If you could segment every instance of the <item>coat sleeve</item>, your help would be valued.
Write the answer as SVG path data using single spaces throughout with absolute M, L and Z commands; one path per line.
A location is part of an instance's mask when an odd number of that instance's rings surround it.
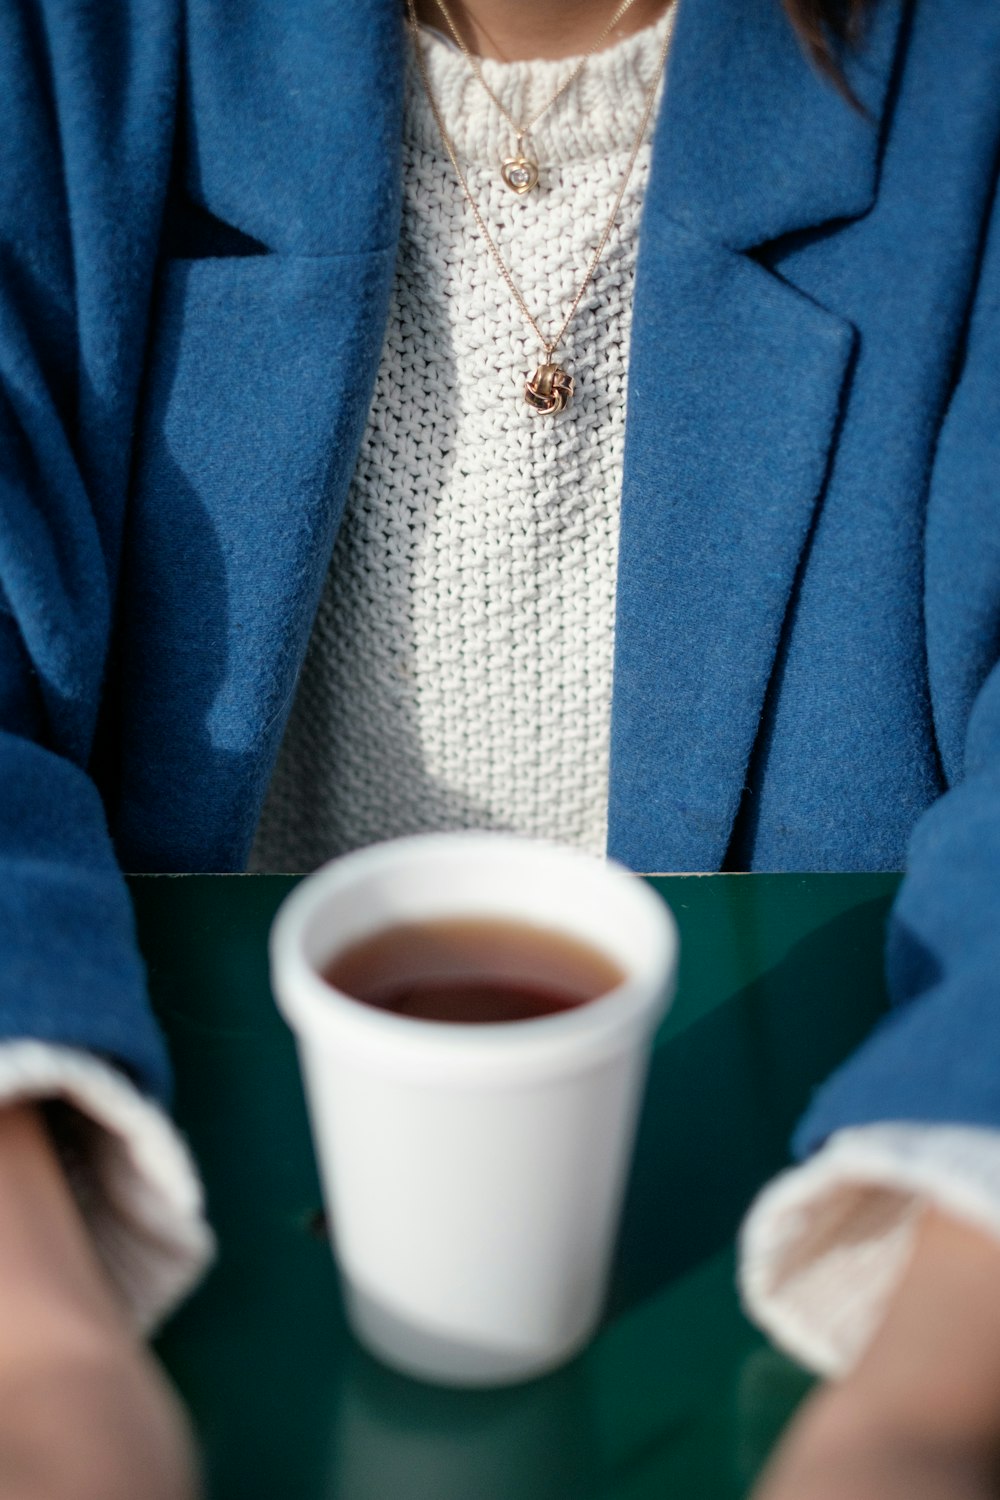
M 165 1050 L 148 1003 L 130 903 L 91 766 L 107 661 L 143 349 L 173 137 L 177 36 L 175 0 L 13 0 L 0 7 L 0 1104 L 27 1098 L 45 1101 L 98 1254 L 140 1326 L 150 1328 L 187 1291 L 212 1254 L 199 1182 L 183 1143 L 164 1112 L 171 1085 Z
M 968 714 L 963 761 L 952 786 L 917 823 L 908 851 L 907 872 L 890 919 L 887 949 L 890 1012 L 868 1042 L 821 1088 L 798 1128 L 794 1144 L 797 1156 L 806 1156 L 839 1129 L 890 1119 L 1000 1128 L 1000 342 L 1000 212 L 995 205 L 960 375 L 944 422 L 931 479 L 928 512 L 928 545 L 935 545 L 937 578 L 949 570 L 948 586 L 927 599 L 928 628 L 944 634 L 958 597 L 975 624 L 969 652 L 985 664 Z
M 740 1280 L 746 1310 L 788 1351 L 823 1374 L 846 1374 L 872 1337 L 906 1265 L 921 1210 L 928 1203 L 1000 1237 L 1000 663 L 1000 235 L 1000 216 L 995 203 L 961 364 L 930 478 L 927 527 L 928 583 L 926 614 L 936 701 L 946 708 L 938 723 L 942 762 L 954 773 L 951 787 L 920 820 L 912 837 L 904 881 L 891 916 L 886 950 L 890 1012 L 869 1039 L 818 1092 L 796 1132 L 792 1150 L 800 1163 L 766 1186 L 748 1213 L 741 1237 Z M 947 720 L 967 722 L 964 742 L 948 743 Z
M 106 6 L 79 0 L 16 0 L 0 8 L 0 1038 L 31 1037 L 84 1048 L 114 1060 L 145 1092 L 165 1100 L 169 1086 L 164 1050 L 149 1012 L 126 888 L 114 854 L 100 795 L 89 773 L 115 601 L 116 576 L 143 344 L 172 139 L 177 30 L 173 0 L 117 0 Z

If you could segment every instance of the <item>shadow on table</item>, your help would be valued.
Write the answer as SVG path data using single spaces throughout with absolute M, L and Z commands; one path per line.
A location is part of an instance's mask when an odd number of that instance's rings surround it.
M 722 1004 L 655 1049 L 627 1198 L 608 1315 L 614 1319 L 732 1242 L 742 1216 L 758 1188 L 788 1161 L 788 1139 L 813 1090 L 862 1040 L 886 1009 L 881 960 L 889 897 L 857 905 L 792 947 L 784 958 Z

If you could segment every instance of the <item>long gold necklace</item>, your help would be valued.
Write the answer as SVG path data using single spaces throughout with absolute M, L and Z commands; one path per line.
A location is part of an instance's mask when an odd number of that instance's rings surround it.
M 451 33 L 478 81 L 514 134 L 515 144 L 513 154 L 501 160 L 500 173 L 505 185 L 520 196 L 529 192 L 539 183 L 539 165 L 534 151 L 528 151 L 526 144 L 535 125 L 580 77 L 586 65 L 636 1 L 622 0 L 608 22 L 574 69 L 549 98 L 523 124 L 515 120 L 485 79 L 479 60 L 470 50 L 456 25 L 445 0 L 435 1 Z
M 555 336 L 547 338 L 527 305 L 490 232 L 470 190 L 434 94 L 422 49 L 414 0 L 406 0 L 413 46 L 423 85 L 443 143 L 481 235 L 503 279 L 542 347 L 545 356 L 532 375 L 526 378 L 524 398 L 531 410 L 544 415 L 555 414 L 565 409 L 574 392 L 574 379 L 554 356 L 590 284 L 613 228 L 651 115 L 659 80 L 664 66 L 672 27 L 666 27 L 655 73 L 647 92 L 642 116 L 612 210 L 573 302 Z

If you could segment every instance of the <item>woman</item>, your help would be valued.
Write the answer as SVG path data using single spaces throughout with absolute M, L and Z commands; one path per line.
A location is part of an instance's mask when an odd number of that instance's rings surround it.
M 452 18 L 430 2 L 414 18 L 442 31 L 413 42 L 399 0 L 233 6 L 158 0 L 95 15 L 75 0 L 47 0 L 0 14 L 0 95 L 7 160 L 0 187 L 3 525 L 0 535 L 5 981 L 0 1130 L 0 1370 L 4 1452 L 24 1493 L 110 1496 L 190 1488 L 183 1430 L 130 1336 L 107 1273 L 142 1324 L 176 1301 L 209 1253 L 194 1176 L 162 1113 L 166 1067 L 146 1009 L 120 868 L 195 870 L 301 862 L 408 827 L 488 823 L 554 833 L 644 869 L 909 868 L 888 943 L 895 1016 L 817 1099 L 797 1138 L 807 1162 L 764 1194 L 745 1234 L 743 1285 L 752 1310 L 784 1343 L 842 1381 L 804 1413 L 763 1492 L 778 1497 L 988 1494 L 998 1435 L 997 1025 L 1000 691 L 994 668 L 1000 564 L 994 541 L 1000 324 L 1000 234 L 992 216 L 1000 129 L 1000 21 L 981 0 L 872 0 L 854 46 L 832 47 L 830 10 L 759 0 L 639 0 L 620 14 L 597 0 L 467 0 Z M 88 1237 L 32 1102 L 60 1094 L 95 1124 L 82 1143 Z M 64 1448 L 33 1439 L 58 1402 Z M 552 104 L 568 58 L 591 50 L 575 82 Z

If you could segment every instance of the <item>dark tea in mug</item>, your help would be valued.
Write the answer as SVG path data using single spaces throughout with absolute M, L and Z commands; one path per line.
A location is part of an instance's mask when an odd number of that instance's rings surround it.
M 572 1009 L 603 996 L 621 984 L 626 974 L 609 957 L 577 938 L 517 921 L 488 918 L 446 918 L 395 925 L 357 942 L 338 954 L 322 972 L 326 981 L 341 992 L 377 1008 L 420 1020 L 468 1025 L 526 1021 Z

